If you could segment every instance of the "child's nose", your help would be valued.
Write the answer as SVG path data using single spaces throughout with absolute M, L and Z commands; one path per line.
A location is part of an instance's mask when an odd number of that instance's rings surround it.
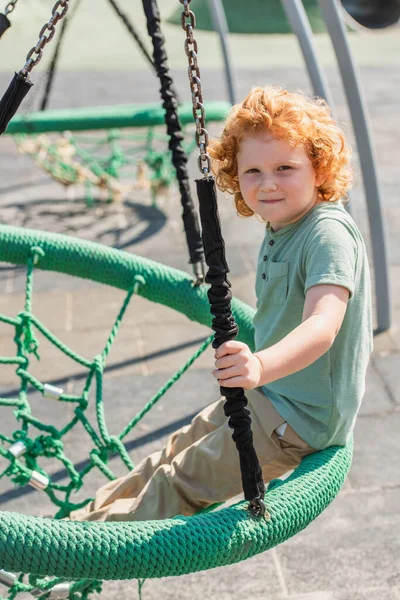
M 276 180 L 273 176 L 269 175 L 264 175 L 261 180 L 260 188 L 261 190 L 266 192 L 271 191 L 276 191 L 278 187 L 277 181 Z

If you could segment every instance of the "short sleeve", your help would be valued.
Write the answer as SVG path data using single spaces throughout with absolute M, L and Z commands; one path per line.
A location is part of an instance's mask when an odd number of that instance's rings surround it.
M 305 274 L 304 294 L 310 288 L 317 285 L 328 284 L 342 286 L 349 290 L 351 299 L 354 293 L 357 264 L 358 248 L 357 241 L 345 223 L 332 219 L 324 219 L 316 223 L 305 243 L 303 262 Z

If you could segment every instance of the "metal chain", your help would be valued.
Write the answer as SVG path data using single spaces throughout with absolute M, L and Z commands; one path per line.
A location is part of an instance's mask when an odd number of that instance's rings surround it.
M 179 0 L 184 7 L 181 17 L 182 30 L 186 31 L 186 38 L 184 46 L 186 54 L 189 62 L 188 73 L 191 91 L 193 107 L 193 114 L 196 126 L 196 141 L 200 151 L 198 162 L 198 166 L 201 173 L 207 178 L 211 173 L 211 159 L 207 152 L 207 147 L 209 139 L 205 124 L 206 113 L 203 101 L 200 77 L 200 70 L 197 61 L 197 54 L 198 46 L 193 34 L 196 24 L 195 14 L 189 8 L 191 0 Z
M 17 4 L 18 0 L 11 0 L 6 6 L 4 14 L 6 16 L 11 13 L 12 13 L 15 8 L 16 4 Z
M 39 63 L 42 58 L 44 46 L 51 41 L 55 34 L 55 27 L 59 20 L 66 16 L 68 9 L 68 4 L 69 0 L 58 0 L 52 10 L 52 16 L 48 22 L 42 28 L 39 34 L 39 39 L 35 47 L 31 48 L 26 58 L 26 64 L 20 72 L 23 76 L 28 75 L 35 66 Z M 45 35 L 46 30 L 50 31 L 49 35 Z M 58 12 L 58 8 L 62 8 L 62 12 Z M 38 55 L 34 58 L 32 58 L 34 54 Z

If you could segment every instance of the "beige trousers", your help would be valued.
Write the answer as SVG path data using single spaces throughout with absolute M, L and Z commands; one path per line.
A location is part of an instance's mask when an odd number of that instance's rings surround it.
M 232 431 L 229 427 L 223 409 L 225 398 L 220 399 L 203 410 L 187 425 L 170 436 L 165 447 L 160 451 L 152 454 L 137 465 L 129 474 L 106 484 L 96 492 L 95 499 L 82 509 L 72 512 L 69 519 L 79 521 L 122 521 L 163 519 L 178 515 L 191 515 L 213 504 L 227 500 L 242 492 L 238 452 L 232 438 Z M 308 446 L 288 424 L 282 438 L 274 430 L 285 422 L 266 396 L 257 390 L 246 392 L 251 414 L 254 444 L 262 470 L 265 483 L 284 474 L 297 466 L 303 457 L 316 450 Z

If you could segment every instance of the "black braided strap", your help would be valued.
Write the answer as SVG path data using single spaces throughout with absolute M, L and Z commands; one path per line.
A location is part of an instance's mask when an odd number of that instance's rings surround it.
M 172 161 L 176 171 L 180 192 L 183 211 L 182 215 L 191 264 L 201 263 L 203 259 L 203 249 L 199 225 L 190 190 L 187 166 L 187 157 L 182 145 L 183 135 L 177 113 L 177 100 L 167 62 L 164 39 L 160 26 L 160 15 L 156 0 L 142 0 L 144 10 L 147 20 L 147 28 L 153 44 L 153 59 L 161 85 L 160 91 L 165 111 L 165 121 L 167 125 L 167 132 L 170 137 L 169 148 L 172 153 Z
M 211 286 L 208 292 L 211 312 L 213 316 L 212 327 L 215 332 L 213 347 L 218 348 L 222 343 L 235 338 L 238 332 L 238 327 L 232 315 L 231 308 L 231 302 L 232 296 L 227 275 L 229 271 L 225 256 L 225 245 L 222 235 L 218 211 L 215 181 L 214 176 L 196 181 L 199 200 L 205 258 L 208 269 L 206 280 Z M 231 388 L 221 387 L 221 393 L 226 399 L 224 411 L 229 420 L 229 425 L 233 430 L 233 439 L 239 452 L 242 483 L 245 499 L 251 501 L 257 511 L 260 505 L 258 501 L 264 498 L 265 488 L 261 468 L 253 444 L 250 413 L 246 408 L 247 402 L 243 388 Z
M 23 100 L 32 86 L 33 84 L 25 77 L 19 73 L 15 73 L 14 77 L 4 95 L 0 101 L 0 136 L 6 129 L 9 122 L 15 114 Z
M 11 24 L 9 20 L 5 14 L 0 13 L 0 39 L 7 29 L 11 27 Z

